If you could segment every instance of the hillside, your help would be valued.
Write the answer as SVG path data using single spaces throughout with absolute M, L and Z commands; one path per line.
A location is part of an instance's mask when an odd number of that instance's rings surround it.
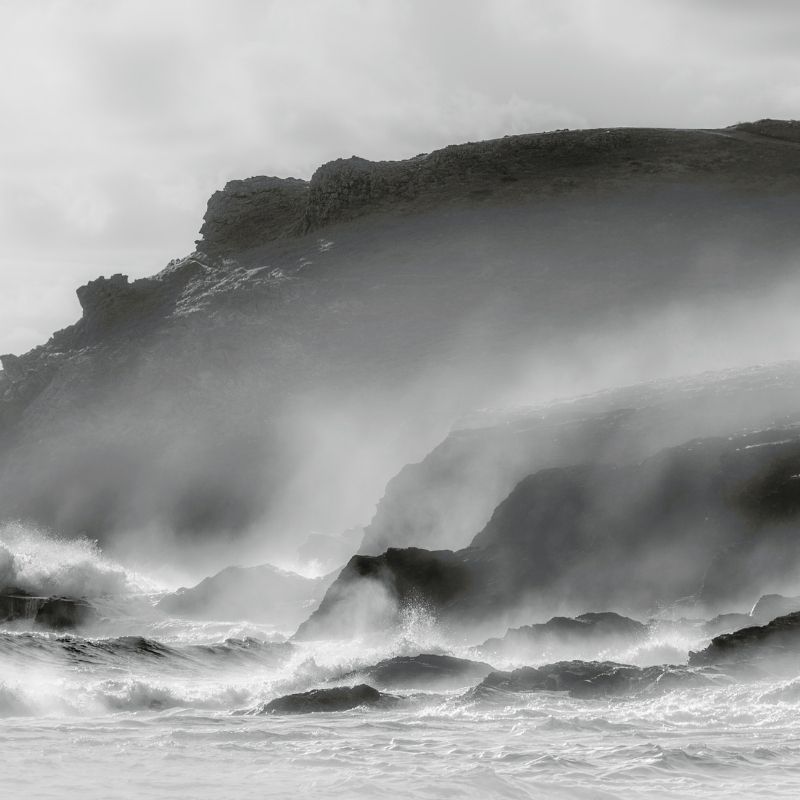
M 718 304 L 780 288 L 795 275 L 800 157 L 794 122 L 713 131 L 625 129 L 552 132 L 456 146 L 405 161 L 373 163 L 354 158 L 323 165 L 309 181 L 259 177 L 231 183 L 211 198 L 196 251 L 151 278 L 131 281 L 120 275 L 99 278 L 78 290 L 83 317 L 28 354 L 3 356 L 0 389 L 0 506 L 5 517 L 21 517 L 71 535 L 82 532 L 119 551 L 157 549 L 170 559 L 169 543 L 193 542 L 190 558 L 219 564 L 233 540 L 250 537 L 265 560 L 277 551 L 290 552 L 313 530 L 331 534 L 368 521 L 389 477 L 441 439 L 457 416 L 497 401 L 532 377 L 540 391 L 557 364 L 574 381 L 602 386 L 606 357 L 626 354 L 653 373 L 642 328 L 666 309 L 685 306 L 691 319 L 708 319 Z

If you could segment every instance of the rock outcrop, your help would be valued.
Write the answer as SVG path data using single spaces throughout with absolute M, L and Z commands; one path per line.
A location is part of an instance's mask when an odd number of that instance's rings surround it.
M 66 597 L 44 597 L 34 596 L 17 589 L 0 590 L 0 622 L 30 622 L 36 626 L 58 631 L 82 628 L 98 621 L 101 617 L 95 607 L 86 600 Z
M 433 691 L 439 691 L 470 686 L 482 680 L 493 671 L 493 667 L 487 663 L 438 654 L 422 654 L 415 656 L 400 656 L 383 660 L 374 665 L 343 676 L 344 680 L 361 677 L 371 685 L 383 689 L 415 689 Z
M 668 665 L 643 668 L 614 662 L 582 661 L 562 661 L 536 668 L 525 667 L 509 672 L 493 672 L 466 695 L 469 700 L 494 700 L 510 693 L 523 693 L 547 691 L 566 692 L 574 697 L 605 697 L 647 692 L 658 693 L 677 688 L 700 687 L 710 685 L 713 680 L 699 672 L 685 667 Z
M 502 638 L 489 639 L 478 648 L 478 652 L 487 657 L 500 656 L 511 656 L 523 660 L 527 658 L 542 658 L 543 654 L 557 650 L 561 655 L 565 651 L 575 651 L 579 653 L 596 653 L 602 649 L 628 646 L 644 640 L 648 633 L 648 626 L 641 622 L 612 612 L 589 612 L 573 618 L 555 617 L 546 622 L 509 629 Z
M 316 613 L 297 631 L 301 638 L 325 638 L 343 633 L 345 601 L 366 585 L 381 586 L 393 602 L 385 604 L 380 626 L 404 607 L 420 602 L 443 622 L 474 625 L 493 620 L 496 628 L 532 608 L 544 609 L 574 604 L 586 607 L 630 607 L 645 611 L 692 596 L 697 604 L 707 607 L 736 605 L 757 592 L 763 573 L 777 580 L 789 580 L 800 561 L 796 532 L 800 513 L 800 434 L 793 427 L 726 439 L 698 440 L 664 451 L 640 463 L 623 466 L 584 465 L 543 470 L 525 478 L 497 508 L 489 522 L 466 549 L 458 551 L 390 550 L 378 557 L 354 557 L 328 591 Z
M 82 318 L 27 354 L 4 354 L 0 383 L 0 506 L 5 517 L 31 520 L 68 536 L 82 533 L 101 542 L 149 535 L 164 557 L 222 558 L 231 542 L 258 528 L 263 539 L 293 553 L 307 531 L 336 532 L 366 521 L 390 474 L 429 449 L 460 413 L 495 403 L 526 374 L 587 360 L 579 346 L 600 329 L 630 340 L 631 309 L 643 319 L 689 302 L 702 317 L 720 297 L 719 286 L 735 286 L 744 293 L 786 285 L 800 241 L 795 211 L 800 190 L 800 149 L 788 140 L 741 130 L 610 130 L 551 132 L 455 146 L 400 162 L 369 163 L 353 158 L 321 167 L 310 181 L 258 178 L 231 183 L 211 200 L 197 253 L 173 262 L 153 278 L 104 277 L 79 289 Z M 487 471 L 485 502 L 453 505 L 458 534 L 432 546 L 461 548 L 519 479 L 541 467 L 567 464 L 556 446 L 543 463 L 516 449 L 510 467 Z M 418 526 L 432 504 L 425 501 L 417 514 L 375 527 L 371 554 L 389 544 L 429 546 L 401 528 Z M 358 476 L 342 469 L 340 431 L 359 443 Z M 464 484 L 477 498 L 482 475 Z M 360 504 L 347 495 L 358 484 Z
M 774 619 L 764 626 L 750 626 L 731 633 L 715 637 L 704 650 L 690 654 L 689 664 L 693 666 L 720 665 L 748 666 L 762 666 L 768 671 L 780 672 L 788 668 L 795 671 L 800 664 L 800 611 Z
M 309 193 L 309 183 L 303 180 L 259 176 L 243 180 L 229 181 L 223 190 L 215 192 L 210 199 L 200 232 L 202 238 L 196 243 L 201 251 L 213 255 L 229 255 L 253 248 L 278 238 L 284 238 L 301 232 Z
M 800 364 L 784 363 L 626 387 L 553 403 L 541 407 L 503 412 L 485 412 L 467 417 L 420 462 L 405 466 L 390 482 L 365 533 L 359 553 L 377 555 L 389 547 L 461 548 L 469 543 L 477 530 L 486 524 L 495 508 L 523 478 L 543 468 L 566 466 L 582 462 L 622 464 L 645 459 L 660 450 L 696 438 L 727 435 L 735 431 L 763 429 L 775 424 L 775 420 L 799 420 Z
M 390 706 L 396 703 L 399 698 L 384 694 L 365 684 L 352 686 L 310 690 L 306 692 L 287 695 L 268 702 L 256 713 L 265 714 L 299 714 L 319 712 L 341 712 L 360 707 Z

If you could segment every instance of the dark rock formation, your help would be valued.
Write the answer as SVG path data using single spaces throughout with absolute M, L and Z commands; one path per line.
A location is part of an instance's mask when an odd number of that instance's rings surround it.
M 421 654 L 417 656 L 399 656 L 381 661 L 374 665 L 343 676 L 343 678 L 362 677 L 376 687 L 388 689 L 409 689 L 442 690 L 471 686 L 485 678 L 494 669 L 490 664 L 438 654 Z
M 631 645 L 645 638 L 649 628 L 639 621 L 611 612 L 590 612 L 573 618 L 555 617 L 546 622 L 509 629 L 502 638 L 489 639 L 480 646 L 479 652 L 489 657 L 496 655 L 510 655 L 520 658 L 540 657 L 545 653 L 553 650 L 585 653 L 589 651 L 595 653 L 600 649 Z
M 527 606 L 541 609 L 570 603 L 586 607 L 630 607 L 646 610 L 691 596 L 704 606 L 728 606 L 754 594 L 764 574 L 787 581 L 800 562 L 797 528 L 800 508 L 800 438 L 796 429 L 776 430 L 725 439 L 698 440 L 662 452 L 639 464 L 623 466 L 586 465 L 540 471 L 520 482 L 467 549 L 456 551 L 389 550 L 379 557 L 354 557 L 328 591 L 318 610 L 297 632 L 302 638 L 326 638 L 347 629 L 341 599 L 353 596 L 366 581 L 378 582 L 393 599 L 395 611 L 420 600 L 443 621 L 474 624 L 494 620 L 495 625 L 524 613 Z
M 493 699 L 503 694 L 548 691 L 562 691 L 576 697 L 603 697 L 645 692 L 659 692 L 673 689 L 709 685 L 711 680 L 701 673 L 681 666 L 657 666 L 644 668 L 612 662 L 563 661 L 537 668 L 525 667 L 509 672 L 493 672 L 465 696 L 469 700 Z
M 390 481 L 365 534 L 360 553 L 376 555 L 391 547 L 457 548 L 465 546 L 519 481 L 540 469 L 586 462 L 618 464 L 645 459 L 660 450 L 699 437 L 726 436 L 733 431 L 763 429 L 782 419 L 799 419 L 800 371 L 797 364 L 789 363 L 626 387 L 530 409 L 478 414 L 468 418 L 420 462 L 406 466 Z
M 351 638 L 359 634 L 393 627 L 397 622 L 398 612 L 404 607 L 413 606 L 440 611 L 464 596 L 471 589 L 473 570 L 451 551 L 428 551 L 412 548 L 402 550 L 391 548 L 379 557 L 354 556 L 327 591 L 318 610 L 298 628 L 294 638 L 299 641 L 322 639 Z
M 632 308 L 643 318 L 690 301 L 703 319 L 720 297 L 720 285 L 747 293 L 784 285 L 800 243 L 796 221 L 800 176 L 800 149 L 787 140 L 741 130 L 699 131 L 613 129 L 518 136 L 448 148 L 406 161 L 371 164 L 354 158 L 321 167 L 310 182 L 259 178 L 231 184 L 211 201 L 198 251 L 150 278 L 131 281 L 120 275 L 96 280 L 80 290 L 83 318 L 16 360 L 5 357 L 0 383 L 0 505 L 4 516 L 34 521 L 66 535 L 84 534 L 106 544 L 121 535 L 152 536 L 159 553 L 203 560 L 225 556 L 232 540 L 254 530 L 291 553 L 308 530 L 339 530 L 364 521 L 389 474 L 428 448 L 461 412 L 494 404 L 520 377 L 569 360 L 568 349 L 603 329 L 628 340 Z M 569 463 L 554 446 L 544 462 L 515 450 L 512 466 L 486 479 L 486 501 L 452 506 L 459 536 L 433 545 L 461 547 L 522 476 L 542 467 Z M 395 461 L 364 470 L 363 505 L 332 515 L 353 480 L 335 447 L 311 447 L 317 432 L 349 431 L 372 456 L 392 451 Z M 414 527 L 433 503 L 423 502 L 418 513 L 385 528 Z M 430 544 L 403 533 L 397 544 Z
M 156 606 L 161 610 L 172 615 L 189 618 L 212 620 L 241 620 L 262 621 L 292 629 L 308 616 L 316 607 L 336 574 L 332 574 L 323 578 L 311 579 L 267 565 L 252 567 L 229 567 L 213 576 L 206 578 L 194 587 L 180 589 L 163 597 Z
M 258 713 L 267 714 L 294 714 L 320 712 L 340 712 L 363 706 L 389 706 L 397 702 L 398 698 L 384 694 L 365 684 L 360 684 L 355 686 L 312 690 L 307 692 L 287 695 L 269 702 L 260 709 Z
M 35 625 L 54 630 L 69 630 L 83 627 L 98 621 L 100 617 L 96 609 L 87 600 L 63 597 L 37 597 L 16 589 L 7 589 L 0 593 L 0 621 L 8 622 L 17 621 L 29 621 Z
M 275 239 L 299 233 L 302 226 L 309 192 L 309 182 L 292 178 L 284 179 L 260 176 L 247 179 L 230 181 L 222 191 L 215 192 L 210 199 L 200 232 L 202 237 L 197 243 L 199 249 L 210 254 L 225 254 L 236 253 L 253 248 Z
M 800 612 L 795 612 L 775 619 L 766 625 L 746 627 L 729 634 L 725 634 L 714 638 L 706 649 L 690 654 L 689 664 L 693 666 L 762 664 L 769 671 L 779 672 L 787 668 L 794 670 L 800 666 Z

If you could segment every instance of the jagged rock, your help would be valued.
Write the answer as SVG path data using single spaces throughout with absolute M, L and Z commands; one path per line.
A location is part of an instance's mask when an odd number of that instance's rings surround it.
M 753 607 L 750 613 L 751 621 L 757 623 L 764 624 L 778 617 L 800 611 L 800 597 L 788 597 L 777 594 L 768 594 L 760 597 Z
M 100 617 L 96 609 L 87 600 L 62 597 L 37 597 L 16 589 L 10 589 L 0 594 L 0 620 L 8 622 L 20 620 L 29 621 L 36 625 L 55 630 L 76 629 L 98 621 Z
M 223 254 L 240 252 L 266 243 L 274 239 L 298 233 L 302 226 L 309 190 L 309 182 L 293 178 L 282 179 L 273 177 L 258 176 L 244 180 L 229 181 L 222 191 L 215 192 L 210 199 L 200 232 L 202 237 L 197 243 L 198 249 L 210 254 Z
M 186 618 L 212 620 L 234 620 L 243 619 L 268 622 L 281 627 L 294 628 L 315 609 L 336 574 L 331 574 L 322 578 L 311 579 L 268 565 L 251 567 L 229 567 L 189 588 L 182 587 L 175 592 L 165 595 L 156 606 L 166 613 Z
M 602 697 L 644 692 L 667 691 L 676 688 L 686 688 L 709 685 L 710 679 L 698 672 L 679 666 L 654 666 L 645 668 L 611 662 L 563 661 L 537 668 L 525 667 L 509 672 L 493 672 L 465 696 L 470 700 L 481 700 L 492 699 L 502 694 L 547 691 L 562 691 L 576 697 Z
M 389 547 L 457 548 L 466 546 L 497 506 L 524 477 L 546 467 L 567 466 L 582 462 L 618 464 L 645 459 L 662 449 L 699 437 L 726 436 L 734 429 L 762 430 L 782 418 L 797 418 L 800 372 L 794 364 L 779 364 L 621 388 L 530 409 L 475 414 L 467 418 L 420 462 L 407 465 L 390 481 L 367 529 L 359 553 L 376 556 Z
M 763 663 L 768 670 L 780 671 L 788 667 L 794 669 L 800 666 L 800 611 L 774 619 L 764 626 L 753 626 L 715 637 L 703 651 L 690 653 L 689 664 L 693 666 L 758 663 Z
M 587 607 L 628 607 L 648 609 L 692 596 L 706 605 L 729 605 L 754 592 L 764 570 L 781 580 L 793 575 L 800 557 L 796 533 L 800 508 L 800 433 L 793 427 L 722 439 L 698 440 L 666 450 L 641 463 L 626 466 L 584 465 L 539 471 L 519 483 L 468 548 L 456 552 L 390 549 L 380 557 L 354 557 L 330 588 L 316 613 L 297 631 L 300 638 L 326 638 L 347 630 L 344 599 L 355 596 L 367 580 L 383 587 L 396 611 L 420 601 L 443 622 L 474 625 L 521 615 L 526 607 L 546 608 L 571 603 Z M 755 574 L 750 567 L 756 553 L 762 568 Z M 390 623 L 385 614 L 374 626 Z
M 343 679 L 362 677 L 371 684 L 380 688 L 441 690 L 464 687 L 480 681 L 493 671 L 493 667 L 488 663 L 458 658 L 452 656 L 435 654 L 421 654 L 417 656 L 399 656 L 381 661 L 374 665 L 345 675 Z
M 596 653 L 598 648 L 620 647 L 633 644 L 647 637 L 648 627 L 644 623 L 612 612 L 589 612 L 573 618 L 555 617 L 544 623 L 509 629 L 503 638 L 489 639 L 480 646 L 478 652 L 487 655 L 513 655 L 519 658 L 540 656 L 550 650 L 583 652 L 589 650 Z
M 462 563 L 457 554 L 447 551 L 428 551 L 412 548 L 402 550 L 391 548 L 379 557 L 354 556 L 328 589 L 318 609 L 298 629 L 293 638 L 299 641 L 326 639 L 351 638 L 359 634 L 392 628 L 398 622 L 398 615 L 404 606 L 413 605 L 436 610 L 444 608 L 452 601 L 464 595 L 471 583 L 471 569 Z
M 0 355 L 0 365 L 2 365 L 3 373 L 10 382 L 14 383 L 24 379 L 24 370 L 23 363 L 18 356 L 11 354 Z
M 363 706 L 389 706 L 397 702 L 397 698 L 384 694 L 365 684 L 360 684 L 355 686 L 312 690 L 307 692 L 287 695 L 271 701 L 261 708 L 258 713 L 265 714 L 294 714 L 320 712 L 340 712 Z

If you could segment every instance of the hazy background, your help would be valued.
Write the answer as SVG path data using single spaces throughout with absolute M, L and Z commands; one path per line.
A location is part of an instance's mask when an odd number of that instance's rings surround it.
M 800 99 L 800 6 L 788 0 L 755 3 L 736 0 L 603 0 L 403 0 L 284 0 L 147 0 L 0 0 L 0 238 L 0 352 L 24 352 L 79 316 L 74 288 L 101 273 L 149 274 L 193 247 L 208 196 L 230 178 L 261 174 L 307 177 L 325 160 L 355 154 L 374 159 L 401 158 L 456 142 L 544 129 L 609 125 L 720 126 L 758 117 L 796 117 Z

